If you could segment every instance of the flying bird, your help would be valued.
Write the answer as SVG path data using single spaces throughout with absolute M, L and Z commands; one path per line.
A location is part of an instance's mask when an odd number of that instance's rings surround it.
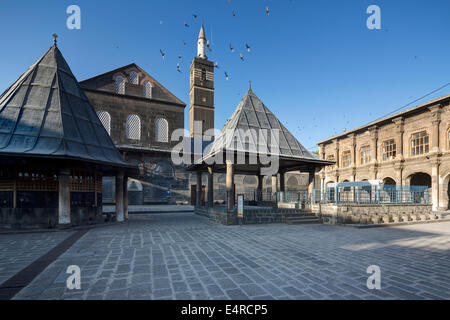
M 197 19 L 198 16 L 195 14 L 193 14 L 194 19 Z
M 228 79 L 229 81 L 229 76 L 226 71 L 224 73 L 227 81 Z
M 185 47 L 187 44 L 184 40 L 183 43 Z
M 240 53 L 240 58 L 243 62 L 244 60 L 243 55 Z
M 236 14 L 234 10 L 233 13 L 233 17 L 236 17 Z
M 267 16 L 270 16 L 270 13 L 269 8 L 270 7 L 266 6 L 266 12 Z
M 246 42 L 245 46 L 248 52 L 250 52 L 250 47 Z
M 233 51 L 234 53 L 234 49 L 232 45 L 230 43 L 229 47 L 232 53 Z
M 217 68 L 219 68 L 219 66 L 218 62 L 215 62 L 215 63 L 214 67 Z
M 181 72 L 180 65 L 181 64 L 177 63 L 177 70 L 180 74 Z
M 189 27 L 189 23 L 188 25 L 185 21 L 184 24 L 185 27 Z
M 213 51 L 212 50 L 210 47 L 210 43 L 208 39 L 207 42 L 207 49 L 208 47 L 209 51 Z
M 160 51 L 163 61 L 165 57 L 165 54 L 160 48 Z
M 178 56 L 179 60 L 182 60 L 182 56 L 180 55 Z

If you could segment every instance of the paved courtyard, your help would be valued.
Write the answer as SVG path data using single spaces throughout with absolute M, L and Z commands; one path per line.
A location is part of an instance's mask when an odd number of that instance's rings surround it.
M 13 299 L 450 299 L 450 222 L 383 228 L 359 229 L 322 225 L 288 225 L 280 224 L 225 227 L 190 213 L 134 215 L 126 224 L 93 228 L 57 259 L 16 295 Z M 4 281 L 70 236 L 74 232 L 54 232 L 29 234 L 0 234 L 0 282 Z M 81 290 L 66 289 L 66 270 L 69 265 L 78 265 L 81 269 Z M 378 265 L 381 269 L 381 290 L 369 290 L 366 285 L 368 275 L 365 270 L 371 265 Z

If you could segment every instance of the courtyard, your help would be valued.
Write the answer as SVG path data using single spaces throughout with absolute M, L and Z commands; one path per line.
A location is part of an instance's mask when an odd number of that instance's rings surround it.
M 364 229 L 317 224 L 311 225 L 290 225 L 280 224 L 262 225 L 224 226 L 192 213 L 133 214 L 127 223 L 91 228 L 66 251 L 47 266 L 38 276 L 15 295 L 12 299 L 450 299 L 450 279 L 447 274 L 450 267 L 450 222 Z M 66 239 L 80 231 L 34 233 L 0 234 L 0 285 Z M 366 285 L 367 277 L 366 268 L 375 264 L 381 268 L 381 290 L 369 290 Z M 66 288 L 67 268 L 72 264 L 81 268 L 81 290 Z

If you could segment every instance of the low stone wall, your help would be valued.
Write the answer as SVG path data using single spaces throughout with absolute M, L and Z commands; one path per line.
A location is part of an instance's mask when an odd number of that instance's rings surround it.
M 226 209 L 220 208 L 195 207 L 195 213 L 207 217 L 211 220 L 226 225 L 249 224 L 284 223 L 287 215 L 306 213 L 303 210 L 287 208 L 257 208 L 245 209 L 244 217 L 241 221 L 237 216 L 237 212 L 236 209 L 228 213 Z
M 369 205 L 359 204 L 337 204 L 330 203 L 326 204 L 312 204 L 311 207 L 312 212 L 321 216 L 323 222 L 331 224 L 352 224 L 359 223 L 366 224 L 389 223 L 438 219 L 439 217 L 432 213 L 432 208 L 431 204 L 373 204 Z

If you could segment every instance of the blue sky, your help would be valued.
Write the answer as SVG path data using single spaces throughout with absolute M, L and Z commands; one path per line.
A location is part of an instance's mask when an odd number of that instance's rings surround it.
M 0 14 L 0 34 L 2 41 L 0 57 L 0 91 L 4 90 L 35 62 L 52 43 L 51 33 L 59 34 L 58 45 L 79 81 L 133 62 L 139 65 L 183 101 L 188 103 L 189 63 L 196 54 L 196 41 L 201 22 L 205 22 L 207 36 L 212 42 L 212 52 L 207 52 L 210 60 L 219 62 L 220 69 L 216 69 L 215 96 L 215 126 L 221 128 L 245 93 L 251 79 L 253 90 L 299 140 L 305 147 L 315 149 L 315 143 L 342 131 L 360 126 L 384 115 L 450 81 L 450 0 L 417 1 L 313 0 L 204 0 L 126 1 L 2 0 Z M 67 30 L 66 25 L 66 7 L 75 3 L 81 7 L 81 30 Z M 381 8 L 381 30 L 368 30 L 366 8 L 374 3 Z M 414 105 L 450 93 L 450 86 L 414 104 Z M 182 55 L 181 74 L 176 71 L 178 55 Z M 188 105 L 185 114 L 185 127 L 188 128 Z M 166 59 L 162 61 L 159 48 L 166 52 Z M 230 43 L 236 48 L 234 54 L 228 49 Z M 251 52 L 245 51 L 245 42 L 251 46 Z M 230 74 L 230 79 L 225 81 L 224 71 Z M 270 11 L 270 17 L 264 12 L 267 5 Z M 239 52 L 244 55 L 244 63 L 239 58 Z M 184 27 L 184 22 L 190 24 L 189 28 Z

